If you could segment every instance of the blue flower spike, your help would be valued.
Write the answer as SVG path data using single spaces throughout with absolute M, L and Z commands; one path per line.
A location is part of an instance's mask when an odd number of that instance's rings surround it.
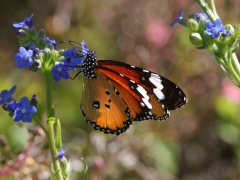
M 176 23 L 180 23 L 180 21 L 184 18 L 182 17 L 183 13 L 183 8 L 182 8 L 179 13 L 178 16 L 173 23 L 170 24 L 171 28 L 172 26 L 173 28 Z
M 218 38 L 224 30 L 225 28 L 226 27 L 222 25 L 222 23 L 221 18 L 220 20 L 219 18 L 215 20 L 214 23 L 213 23 L 209 21 L 205 23 L 206 27 L 206 31 L 205 31 L 207 35 L 212 36 L 214 38 Z
M 28 28 L 32 28 L 34 24 L 34 22 L 30 19 L 33 17 L 33 13 L 30 17 L 26 17 L 22 22 L 14 22 L 13 25 L 14 27 L 19 29 Z
M 15 85 L 8 91 L 9 90 L 5 90 L 1 91 L 0 96 L 0 104 L 3 105 L 7 103 L 8 101 L 12 99 L 12 96 L 16 90 L 17 86 Z
M 21 68 L 25 67 L 25 66 L 29 68 L 32 64 L 33 60 L 32 61 L 33 51 L 31 50 L 27 50 L 23 47 L 20 47 L 19 49 L 19 53 L 17 53 L 14 57 L 14 58 L 17 62 L 17 68 Z
M 28 123 L 32 122 L 32 118 L 31 116 L 37 112 L 37 110 L 34 106 L 29 104 L 29 99 L 27 97 L 23 97 L 20 101 L 21 102 L 17 102 L 14 107 L 14 113 L 13 118 L 15 122 L 17 122 L 21 120 L 25 122 L 30 122 Z
M 66 65 L 63 63 L 59 64 L 57 64 L 52 68 L 51 73 L 52 75 L 53 73 L 53 78 L 55 82 L 58 82 L 61 78 L 62 77 L 64 79 L 68 79 L 69 77 L 68 69 L 67 65 Z

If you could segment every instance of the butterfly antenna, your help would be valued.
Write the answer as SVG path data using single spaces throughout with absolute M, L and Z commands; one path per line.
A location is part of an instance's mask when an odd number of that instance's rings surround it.
M 71 44 L 69 42 L 65 41 L 60 41 L 60 43 L 62 43 Z
M 73 46 L 81 48 L 83 46 L 79 45 L 81 44 L 75 41 L 70 41 L 72 40 L 68 41 L 70 45 L 71 44 Z
M 64 43 L 69 44 L 73 46 L 81 48 L 81 47 L 80 43 L 76 42 L 77 41 L 73 41 L 69 40 L 71 41 L 60 41 L 60 43 Z

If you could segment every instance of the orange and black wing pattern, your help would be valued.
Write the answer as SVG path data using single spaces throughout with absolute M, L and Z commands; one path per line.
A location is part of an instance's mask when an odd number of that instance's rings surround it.
M 119 134 L 126 131 L 129 127 L 130 124 L 132 124 L 132 120 L 130 120 L 129 113 L 129 108 L 121 97 L 117 95 L 113 86 L 106 77 L 97 71 L 94 71 L 96 78 L 91 79 L 84 77 L 83 92 L 81 107 L 82 112 L 88 123 L 90 123 L 97 130 L 99 130 L 105 133 Z
M 181 107 L 186 104 L 187 99 L 183 91 L 175 84 L 169 80 L 157 74 L 147 70 L 124 63 L 110 60 L 97 61 L 93 53 L 90 50 L 82 66 L 82 72 L 84 76 L 83 94 L 82 98 L 81 109 L 86 120 L 97 130 L 103 131 L 105 133 L 119 134 L 126 131 L 134 121 L 151 120 L 164 120 L 170 116 L 169 110 L 174 110 Z

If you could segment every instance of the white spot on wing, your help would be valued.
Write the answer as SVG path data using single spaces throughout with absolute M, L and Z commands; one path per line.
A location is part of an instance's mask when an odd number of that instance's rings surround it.
M 154 88 L 153 91 L 156 96 L 161 100 L 163 100 L 165 97 L 163 93 L 157 88 Z
M 159 75 L 152 73 L 151 74 L 151 78 L 150 76 L 149 80 L 152 84 L 156 86 L 157 87 L 153 89 L 154 94 L 161 100 L 163 100 L 165 97 L 161 90 L 163 89 L 163 85 L 161 84 L 161 80 Z
M 152 109 L 152 106 L 149 102 L 149 96 L 147 95 L 147 91 L 140 85 L 136 85 L 139 87 L 136 88 L 140 93 L 143 97 L 142 99 L 146 106 L 150 109 Z

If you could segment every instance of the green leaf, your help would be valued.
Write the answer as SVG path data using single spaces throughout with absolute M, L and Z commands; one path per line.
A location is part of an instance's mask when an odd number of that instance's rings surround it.
M 55 172 L 54 173 L 50 179 L 51 180 L 55 180 L 56 179 L 58 174 L 60 170 L 58 170 Z
M 83 180 L 87 180 L 88 178 L 88 167 L 86 163 L 83 158 L 80 159 L 83 161 L 84 165 L 84 169 Z

